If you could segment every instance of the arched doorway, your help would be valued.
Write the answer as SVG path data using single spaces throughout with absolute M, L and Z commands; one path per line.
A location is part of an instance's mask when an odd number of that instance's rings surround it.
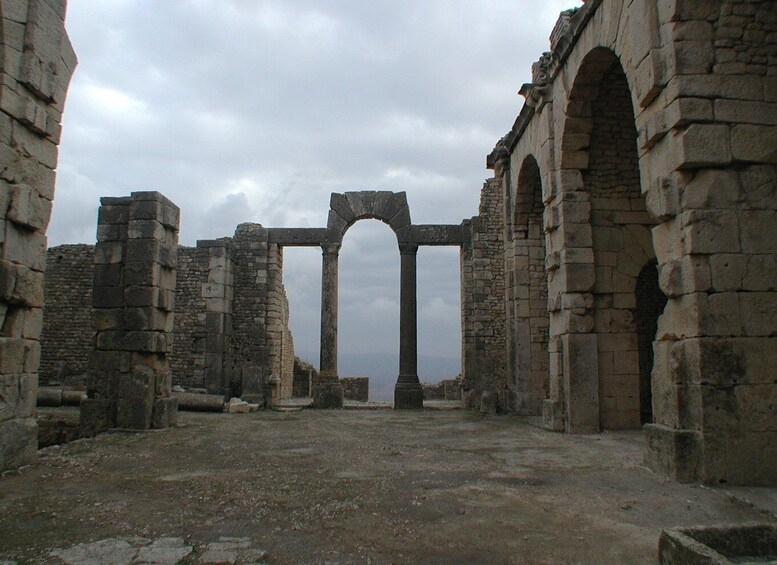
M 646 265 L 656 261 L 650 229 L 656 223 L 647 213 L 641 189 L 636 126 L 628 80 L 616 55 L 608 49 L 598 48 L 588 54 L 579 71 L 569 102 L 565 144 L 568 162 L 574 162 L 581 171 L 584 197 L 590 199 L 590 219 L 594 266 L 593 305 L 593 330 L 596 336 L 596 351 L 598 382 L 599 429 L 617 429 L 638 428 L 648 413 L 649 391 L 641 392 L 648 382 L 643 375 L 649 372 L 652 359 L 640 354 L 637 294 L 638 279 Z M 641 327 L 654 329 L 642 339 L 654 341 L 656 319 L 660 311 L 655 308 L 650 311 L 651 320 L 646 320 L 647 312 L 643 313 Z M 655 271 L 645 271 L 644 277 L 656 278 Z
M 651 375 L 654 357 L 653 352 L 653 342 L 656 336 L 658 319 L 667 303 L 667 298 L 660 289 L 658 279 L 657 260 L 651 260 L 643 267 L 637 278 L 635 288 L 635 295 L 636 309 L 635 314 L 637 331 L 640 377 L 640 421 L 642 425 L 653 422 Z
M 340 379 L 348 377 L 369 377 L 369 396 L 371 400 L 386 401 L 392 400 L 399 367 L 396 352 L 399 347 L 399 260 L 396 238 L 388 226 L 374 219 L 355 221 L 344 234 L 340 257 L 340 280 L 338 358 L 338 370 Z
M 548 395 L 548 337 L 549 319 L 547 311 L 547 301 L 548 291 L 545 264 L 546 247 L 545 242 L 541 177 L 539 167 L 532 155 L 525 157 L 518 176 L 511 222 L 511 236 L 512 271 L 508 277 L 509 282 L 508 323 L 511 335 L 510 340 L 513 353 L 509 366 L 513 408 L 519 413 L 529 415 L 542 415 L 542 402 Z

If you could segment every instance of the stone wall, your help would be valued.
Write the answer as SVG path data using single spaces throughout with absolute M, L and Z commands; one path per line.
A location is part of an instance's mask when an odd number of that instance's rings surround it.
M 35 416 L 44 298 L 44 275 L 46 260 L 46 232 L 53 202 L 62 114 L 69 82 L 77 61 L 64 28 L 65 0 L 3 0 L 0 4 L 0 74 L 3 78 L 0 93 L 0 470 L 15 468 L 33 462 L 37 451 L 37 427 Z
M 53 247 L 48 249 L 44 295 L 45 301 L 43 326 L 41 336 L 41 359 L 39 379 L 41 385 L 65 384 L 70 385 L 84 385 L 94 336 L 91 319 L 94 249 L 92 245 L 78 244 Z
M 225 395 L 246 394 L 263 401 L 266 378 L 272 375 L 281 377 L 281 397 L 292 397 L 295 361 L 293 339 L 288 327 L 289 305 L 282 282 L 282 256 L 278 246 L 262 243 L 236 254 L 232 238 L 199 241 L 197 247 L 178 247 L 174 330 L 172 349 L 167 356 L 173 384 L 189 389 L 205 389 L 208 393 Z M 49 252 L 49 261 L 56 264 L 46 284 L 46 292 L 63 299 L 49 302 L 45 312 L 50 324 L 43 356 L 43 367 L 49 367 L 50 375 L 58 375 L 63 362 L 80 368 L 76 372 L 85 372 L 92 345 L 91 308 L 93 247 L 86 245 L 53 247 Z M 239 339 L 233 340 L 233 310 L 237 293 L 237 306 L 250 314 L 238 319 Z M 239 288 L 235 294 L 236 255 L 244 260 L 237 276 Z M 89 320 L 84 324 L 72 324 L 72 320 Z M 242 391 L 244 379 L 248 388 Z M 255 252 L 250 261 L 245 258 Z
M 312 386 L 313 378 L 317 375 L 317 371 L 313 365 L 295 357 L 294 361 L 293 376 L 293 384 L 292 397 L 312 397 Z
M 367 402 L 369 399 L 369 377 L 344 377 L 340 379 L 340 381 L 343 388 L 343 393 L 344 399 L 362 402 Z
M 534 66 L 533 82 L 520 88 L 526 102 L 510 132 L 498 144 L 488 159 L 506 192 L 505 218 L 514 222 L 510 236 L 514 241 L 518 224 L 531 231 L 531 216 L 520 211 L 525 200 L 520 179 L 527 161 L 536 163 L 544 208 L 545 257 L 548 285 L 548 350 L 547 399 L 542 402 L 544 424 L 550 429 L 592 433 L 603 428 L 637 427 L 652 416 L 654 423 L 645 425 L 646 461 L 651 467 L 680 480 L 759 484 L 777 482 L 777 421 L 772 402 L 777 389 L 768 367 L 775 364 L 775 321 L 777 245 L 777 120 L 777 44 L 769 40 L 777 31 L 777 14 L 773 2 L 673 0 L 667 2 L 588 0 L 582 8 L 564 13 L 552 33 L 550 49 Z M 523 340 L 514 332 L 508 348 L 515 398 L 532 396 L 534 388 L 528 365 L 517 362 Z M 517 308 L 521 284 L 510 283 L 509 262 L 517 259 L 508 246 L 508 321 L 531 328 L 531 313 Z M 544 339 L 532 328 L 530 340 Z
M 203 293 L 203 287 L 208 281 L 208 256 L 201 248 L 179 246 L 177 254 L 177 271 L 175 315 L 173 349 L 169 356 L 169 360 L 173 385 L 181 386 L 187 389 L 196 388 L 206 388 L 206 346 L 207 336 L 206 323 L 207 309 L 206 298 Z
M 469 406 L 477 406 L 483 391 L 495 391 L 499 396 L 500 409 L 506 409 L 509 405 L 507 394 L 505 306 L 503 194 L 500 181 L 492 179 L 484 184 L 481 194 L 479 215 L 466 222 L 465 227 L 470 230 L 470 239 L 462 246 L 461 259 L 462 326 L 462 374 L 464 395 Z
M 541 179 L 538 165 L 532 157 L 528 157 L 521 167 L 514 197 L 511 190 L 509 178 L 502 187 L 506 201 L 505 234 L 505 307 L 507 338 L 507 377 L 512 409 L 521 414 L 541 415 L 541 402 L 548 396 L 548 357 L 547 273 L 545 269 L 546 246 L 545 241 Z
M 460 381 L 457 379 L 447 379 L 436 383 L 422 383 L 424 398 L 424 400 L 461 400 L 461 392 Z
M 257 224 L 241 224 L 237 229 L 233 240 L 234 274 L 234 294 L 233 311 L 250 312 L 251 316 L 243 315 L 234 317 L 233 342 L 235 373 L 234 386 L 244 394 L 263 396 L 263 383 L 272 375 L 281 379 L 281 397 L 292 396 L 294 366 L 293 343 L 288 327 L 288 302 L 282 282 L 283 255 L 281 246 L 269 242 L 267 229 Z

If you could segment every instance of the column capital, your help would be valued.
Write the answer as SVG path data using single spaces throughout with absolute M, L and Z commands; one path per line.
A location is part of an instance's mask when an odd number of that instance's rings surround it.
M 338 255 L 341 247 L 341 243 L 322 243 L 321 246 L 323 255 Z
M 419 246 L 417 243 L 403 242 L 398 243 L 400 254 L 411 254 L 415 255 L 417 253 Z

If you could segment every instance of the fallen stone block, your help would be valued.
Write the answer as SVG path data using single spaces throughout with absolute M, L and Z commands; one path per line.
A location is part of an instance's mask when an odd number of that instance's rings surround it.
M 238 398 L 232 398 L 226 406 L 225 408 L 226 412 L 231 413 L 248 413 L 250 409 L 248 403 Z
M 38 388 L 37 401 L 37 406 L 44 407 L 60 407 L 63 403 L 63 392 L 61 388 L 57 387 L 42 387 L 44 386 Z

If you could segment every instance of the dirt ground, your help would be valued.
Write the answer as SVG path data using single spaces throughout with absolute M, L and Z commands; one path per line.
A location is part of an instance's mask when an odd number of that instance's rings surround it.
M 265 563 L 656 563 L 658 535 L 663 527 L 777 520 L 777 489 L 721 489 L 670 483 L 641 466 L 641 433 L 633 432 L 578 436 L 549 433 L 516 416 L 487 416 L 459 410 L 392 411 L 388 410 L 266 411 L 240 415 L 181 413 L 179 428 L 147 433 L 111 433 L 41 450 L 38 464 L 0 476 L 0 560 L 36 563 L 56 562 L 51 550 L 109 538 L 141 536 L 150 540 L 171 535 L 196 547 L 225 538 L 250 538 L 250 543 L 266 552 Z

